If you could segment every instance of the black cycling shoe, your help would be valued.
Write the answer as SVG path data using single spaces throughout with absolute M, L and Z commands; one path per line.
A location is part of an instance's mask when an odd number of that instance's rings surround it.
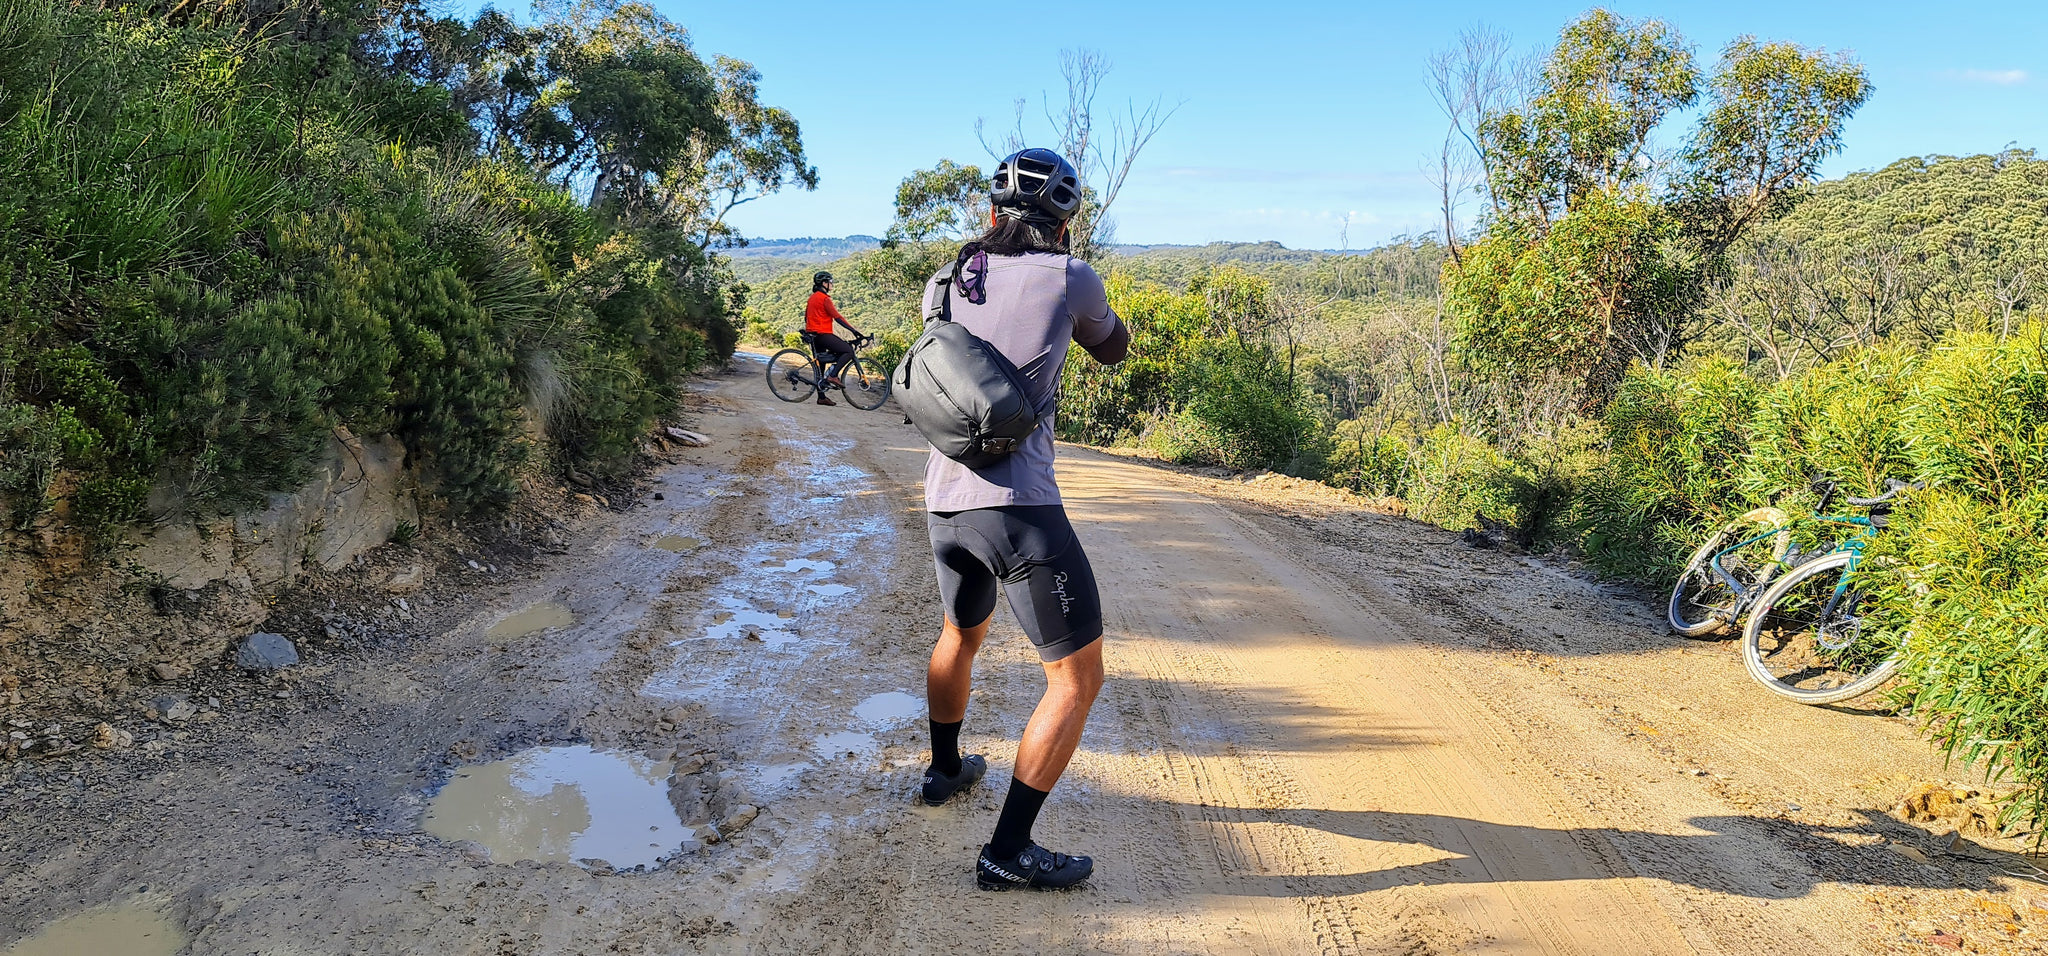
M 1071 856 L 1046 850 L 1033 843 L 1014 857 L 1001 860 L 992 860 L 988 847 L 984 845 L 977 864 L 976 881 L 979 888 L 985 890 L 1004 890 L 1018 888 L 1061 889 L 1072 887 L 1092 876 L 1093 860 L 1086 856 Z
M 944 775 L 929 767 L 925 773 L 922 788 L 922 798 L 927 805 L 936 806 L 944 804 L 955 794 L 970 787 L 985 775 L 987 767 L 985 758 L 977 753 L 962 757 L 960 771 L 952 775 Z

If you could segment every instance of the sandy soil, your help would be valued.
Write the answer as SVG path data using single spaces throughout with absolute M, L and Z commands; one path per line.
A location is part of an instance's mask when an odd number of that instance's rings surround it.
M 0 766 L 0 947 L 30 945 L 54 920 L 111 906 L 166 922 L 192 954 L 294 953 L 1795 953 L 2040 952 L 2048 932 L 2048 886 L 2009 874 L 2025 864 L 1890 813 L 1918 782 L 1953 778 L 1904 720 L 1867 711 L 1798 707 L 1749 687 L 1730 645 L 1671 638 L 1641 596 L 1605 587 L 1559 563 L 1480 549 L 1305 482 L 1200 476 L 1083 448 L 1062 449 L 1061 483 L 1105 590 L 1111 676 L 1078 756 L 1038 826 L 1042 842 L 1099 859 L 1091 886 L 1061 894 L 977 894 L 970 865 L 995 818 L 999 786 L 938 809 L 910 801 L 926 757 L 922 714 L 895 705 L 921 693 L 936 604 L 917 502 L 922 446 L 895 414 L 776 403 L 745 359 L 692 396 L 712 445 L 657 473 L 636 506 L 588 521 L 559 551 L 513 569 L 444 570 L 432 609 L 405 608 L 415 636 L 320 655 L 268 682 L 221 672 L 191 677 L 200 714 L 143 729 L 136 748 Z M 483 847 L 421 832 L 431 798 L 462 768 L 540 747 L 574 744 L 677 762 L 670 797 L 718 832 L 632 873 L 600 863 L 492 863 Z M 1005 610 L 984 653 L 964 741 L 1003 779 L 1043 678 Z M 338 602 L 326 615 L 279 615 L 303 628 L 341 628 L 368 609 Z M 572 621 L 522 635 L 514 625 L 565 611 Z

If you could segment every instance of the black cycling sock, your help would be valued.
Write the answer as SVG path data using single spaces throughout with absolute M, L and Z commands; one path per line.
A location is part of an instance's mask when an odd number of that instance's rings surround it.
M 959 774 L 962 764 L 958 744 L 959 735 L 964 721 L 945 723 L 929 720 L 932 743 L 932 770 L 947 776 Z
M 1001 811 L 995 832 L 988 846 L 990 857 L 999 860 L 1014 857 L 1031 844 L 1031 829 L 1049 793 L 1035 789 L 1013 777 L 1008 796 Z

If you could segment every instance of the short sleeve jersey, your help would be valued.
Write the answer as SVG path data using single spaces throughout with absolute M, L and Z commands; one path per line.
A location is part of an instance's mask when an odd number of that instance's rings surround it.
M 1103 279 L 1085 262 L 1068 256 L 1048 253 L 988 257 L 985 303 L 977 305 L 949 289 L 951 318 L 998 349 L 1017 366 L 1027 380 L 1031 398 L 1045 409 L 1057 388 L 1061 371 L 1072 341 L 1091 348 L 1111 338 L 1120 322 L 1108 304 Z M 931 512 L 950 512 L 1013 505 L 1046 505 L 1062 503 L 1054 474 L 1053 416 L 1049 410 L 1039 429 L 1005 459 L 984 469 L 970 469 L 934 450 L 929 457 L 925 480 L 926 507 Z M 928 283 L 923 304 L 928 310 L 933 304 L 934 286 Z

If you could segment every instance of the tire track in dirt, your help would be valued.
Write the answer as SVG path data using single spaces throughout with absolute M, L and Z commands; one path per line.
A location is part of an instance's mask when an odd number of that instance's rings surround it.
M 774 402 L 750 365 L 703 389 L 714 445 L 652 477 L 667 501 L 597 518 L 571 552 L 503 580 L 477 574 L 474 611 L 412 645 L 340 661 L 297 678 L 312 706 L 275 724 L 236 724 L 243 741 L 166 765 L 119 791 L 86 789 L 54 812 L 93 822 L 91 839 L 67 845 L 11 834 L 17 869 L 0 875 L 0 932 L 25 933 L 60 912 L 121 899 L 144 877 L 194 937 L 192 956 L 245 952 L 514 954 L 843 953 L 1251 954 L 1858 953 L 1893 949 L 1866 896 L 1873 885 L 1950 892 L 1952 874 L 1888 852 L 1879 824 L 1825 825 L 1762 806 L 1802 786 L 1833 794 L 1834 813 L 1857 807 L 1858 772 L 1918 746 L 1885 723 L 1866 754 L 1838 749 L 1868 726 L 1830 715 L 1660 694 L 1717 680 L 1730 661 L 1636 633 L 1631 611 L 1594 588 L 1496 554 L 1427 551 L 1434 530 L 1353 515 L 1341 540 L 1228 486 L 1063 446 L 1061 484 L 1104 587 L 1110 680 L 1070 771 L 1048 803 L 1037 834 L 1048 846 L 1098 856 L 1098 877 L 1072 893 L 977 893 L 971 861 L 996 820 L 1020 733 L 1044 685 L 1035 653 L 1003 610 L 982 654 L 963 744 L 990 757 L 991 780 L 941 809 L 910 800 L 927 755 L 922 716 L 862 718 L 859 702 L 916 698 L 938 619 L 918 497 L 925 450 L 897 416 Z M 711 752 L 717 781 L 765 808 L 750 827 L 646 874 L 590 873 L 569 865 L 493 865 L 414 831 L 422 800 L 453 766 L 548 742 L 587 742 L 601 748 Z M 521 638 L 485 638 L 490 623 L 540 600 L 567 603 L 578 623 Z M 678 555 L 654 546 L 663 534 L 699 536 L 703 546 Z M 753 614 L 758 641 L 734 631 L 726 613 Z

